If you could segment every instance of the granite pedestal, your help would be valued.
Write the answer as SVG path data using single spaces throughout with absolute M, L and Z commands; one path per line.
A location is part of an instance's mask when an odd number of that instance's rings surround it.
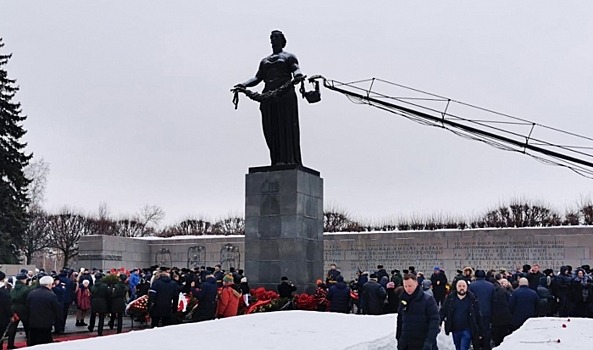
M 245 272 L 251 287 L 264 287 L 274 291 L 282 276 L 287 276 L 298 288 L 297 292 L 314 293 L 316 279 L 323 278 L 323 181 L 318 171 L 295 165 L 250 168 L 246 178 L 245 237 Z

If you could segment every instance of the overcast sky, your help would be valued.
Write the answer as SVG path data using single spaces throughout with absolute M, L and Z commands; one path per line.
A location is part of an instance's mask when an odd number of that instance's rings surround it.
M 0 1 L 0 36 L 4 38 L 4 53 L 14 53 L 7 68 L 20 87 L 16 99 L 22 103 L 29 151 L 50 163 L 45 206 L 52 212 L 66 205 L 93 214 L 103 202 L 114 216 L 133 213 L 146 204 L 162 206 L 168 224 L 191 216 L 215 219 L 232 213 L 243 215 L 245 174 L 250 167 L 270 164 L 257 103 L 243 97 L 237 111 L 233 108 L 230 87 L 255 75 L 260 59 L 270 54 L 269 34 L 274 28 L 284 31 L 288 42 L 285 50 L 298 56 L 304 75 L 322 74 L 334 80 L 349 81 L 377 77 L 588 136 L 593 136 L 593 1 L 295 1 Z M 310 105 L 300 99 L 301 145 L 304 165 L 320 171 L 325 183 L 325 205 L 343 208 L 357 218 L 378 219 L 435 214 L 473 216 L 516 197 L 548 203 L 560 211 L 591 195 L 593 182 L 564 168 L 549 166 L 517 153 L 506 152 L 366 106 L 353 104 L 337 92 L 322 90 L 322 103 Z

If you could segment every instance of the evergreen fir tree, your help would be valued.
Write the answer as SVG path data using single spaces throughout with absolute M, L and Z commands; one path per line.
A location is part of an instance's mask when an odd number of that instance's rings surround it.
M 21 126 L 26 117 L 21 115 L 20 103 L 12 101 L 19 88 L 15 85 L 16 80 L 9 79 L 5 67 L 12 55 L 4 55 L 0 53 L 0 263 L 18 263 L 17 250 L 20 246 L 27 223 L 27 214 L 26 209 L 28 204 L 27 187 L 29 182 L 24 173 L 24 167 L 28 165 L 32 155 L 25 154 L 26 143 L 21 140 L 27 131 Z M 0 37 L 0 50 L 5 46 Z

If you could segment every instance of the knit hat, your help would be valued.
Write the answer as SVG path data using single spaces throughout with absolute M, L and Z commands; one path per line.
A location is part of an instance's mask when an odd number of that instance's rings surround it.
M 440 267 L 439 266 L 435 266 L 433 270 L 436 271 L 440 271 Z
M 19 280 L 25 280 L 29 277 L 28 276 L 27 274 L 20 273 L 16 275 L 16 279 Z
M 234 280 L 232 275 L 230 274 L 226 274 L 223 278 L 223 282 L 226 283 L 232 283 Z
M 281 279 L 281 281 L 288 281 L 288 277 L 284 276 L 282 276 Z
M 343 276 L 342 275 L 338 275 L 336 278 L 336 282 L 343 282 L 344 280 Z
M 476 270 L 475 275 L 476 278 L 485 278 L 486 275 L 484 270 Z

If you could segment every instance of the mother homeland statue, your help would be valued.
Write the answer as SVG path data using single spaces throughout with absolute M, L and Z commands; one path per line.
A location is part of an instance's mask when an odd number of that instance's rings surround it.
M 304 80 L 305 76 L 301 73 L 296 56 L 283 50 L 286 44 L 286 38 L 280 30 L 273 30 L 270 36 L 272 48 L 272 54 L 262 59 L 255 77 L 236 85 L 232 91 L 248 92 L 245 88 L 256 86 L 263 80 L 265 84 L 262 94 L 250 93 L 259 97 L 248 96 L 260 102 L 260 108 L 264 135 L 268 146 L 272 165 L 297 164 L 302 165 L 300 146 L 300 139 L 297 97 L 293 86 Z

